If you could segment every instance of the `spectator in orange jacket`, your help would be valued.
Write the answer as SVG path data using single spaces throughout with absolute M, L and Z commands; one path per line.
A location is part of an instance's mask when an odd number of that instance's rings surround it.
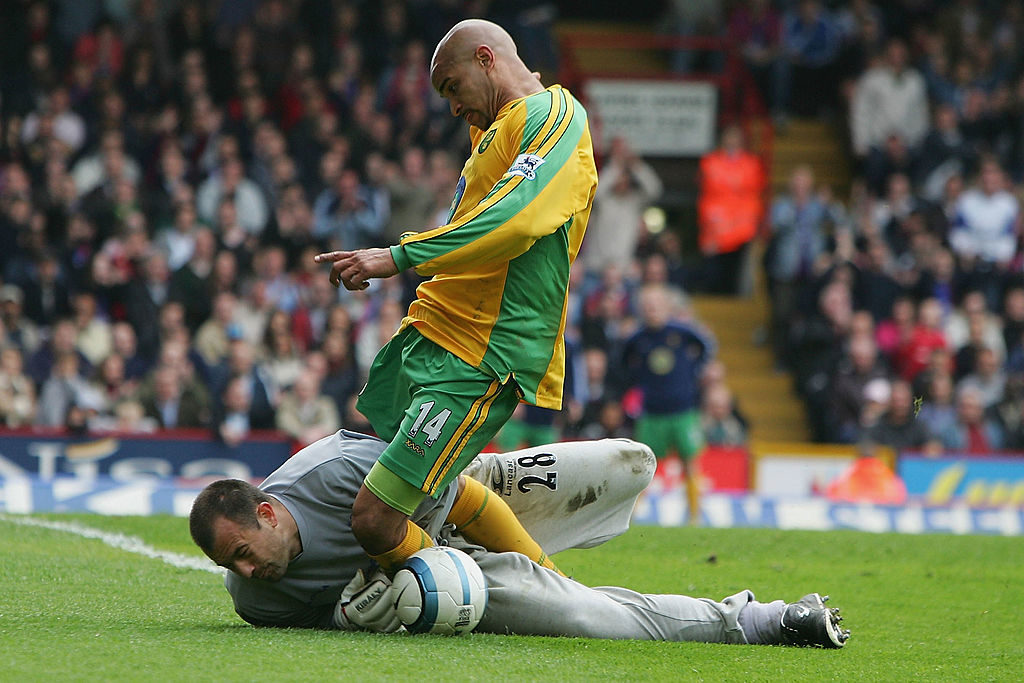
M 743 285 L 747 247 L 756 235 L 764 214 L 763 196 L 766 184 L 766 176 L 759 157 L 743 149 L 743 132 L 734 124 L 723 131 L 719 148 L 703 157 L 700 163 L 700 194 L 698 202 L 699 245 L 705 260 L 705 287 L 714 293 L 736 294 L 744 292 L 749 285 Z

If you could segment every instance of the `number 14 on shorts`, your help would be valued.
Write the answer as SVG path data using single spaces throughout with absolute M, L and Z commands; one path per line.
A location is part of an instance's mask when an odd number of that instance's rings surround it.
M 410 438 L 414 437 L 422 430 L 427 437 L 423 444 L 429 448 L 434 444 L 441 435 L 444 426 L 448 419 L 452 413 L 450 409 L 443 409 L 436 414 L 433 418 L 427 421 L 427 417 L 435 406 L 435 402 L 432 399 L 421 404 L 419 408 L 418 416 L 409 430 L 408 435 Z

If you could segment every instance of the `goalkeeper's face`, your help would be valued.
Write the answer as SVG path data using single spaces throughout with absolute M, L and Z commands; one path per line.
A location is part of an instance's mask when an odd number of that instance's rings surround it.
M 261 503 L 257 515 L 258 525 L 254 527 L 244 526 L 221 516 L 214 523 L 214 543 L 209 556 L 213 561 L 242 577 L 274 582 L 283 578 L 291 557 L 289 540 L 269 503 Z

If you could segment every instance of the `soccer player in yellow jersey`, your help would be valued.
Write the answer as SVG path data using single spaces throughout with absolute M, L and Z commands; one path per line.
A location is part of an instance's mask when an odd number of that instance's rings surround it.
M 377 354 L 357 405 L 381 438 L 390 442 L 359 491 L 352 510 L 352 530 L 360 545 L 388 571 L 432 541 L 409 517 L 426 496 L 434 496 L 453 480 L 506 422 L 520 400 L 547 408 L 561 408 L 564 363 L 563 337 L 570 266 L 580 249 L 598 181 L 585 109 L 559 85 L 545 88 L 519 57 L 511 37 L 500 26 L 481 20 L 466 20 L 453 27 L 438 44 L 430 65 L 432 86 L 449 102 L 452 114 L 468 121 L 473 148 L 456 188 L 447 225 L 405 236 L 391 248 L 333 252 L 316 256 L 317 263 L 332 262 L 330 282 L 351 289 L 365 289 L 369 278 L 389 277 L 409 268 L 432 279 L 422 284 L 397 335 Z M 515 550 L 554 570 L 554 565 L 517 522 L 505 503 L 482 485 L 463 477 L 451 521 L 474 541 L 493 551 Z M 557 488 L 557 479 L 546 478 L 541 485 Z

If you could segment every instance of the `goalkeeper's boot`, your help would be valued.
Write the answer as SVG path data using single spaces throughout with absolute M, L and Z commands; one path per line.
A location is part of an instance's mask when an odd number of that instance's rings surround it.
M 839 624 L 842 620 L 838 608 L 828 608 L 824 604 L 829 598 L 814 592 L 803 597 L 797 602 L 787 605 L 781 618 L 781 629 L 784 643 L 791 646 L 830 648 L 842 648 L 850 636 L 850 631 L 842 629 Z

